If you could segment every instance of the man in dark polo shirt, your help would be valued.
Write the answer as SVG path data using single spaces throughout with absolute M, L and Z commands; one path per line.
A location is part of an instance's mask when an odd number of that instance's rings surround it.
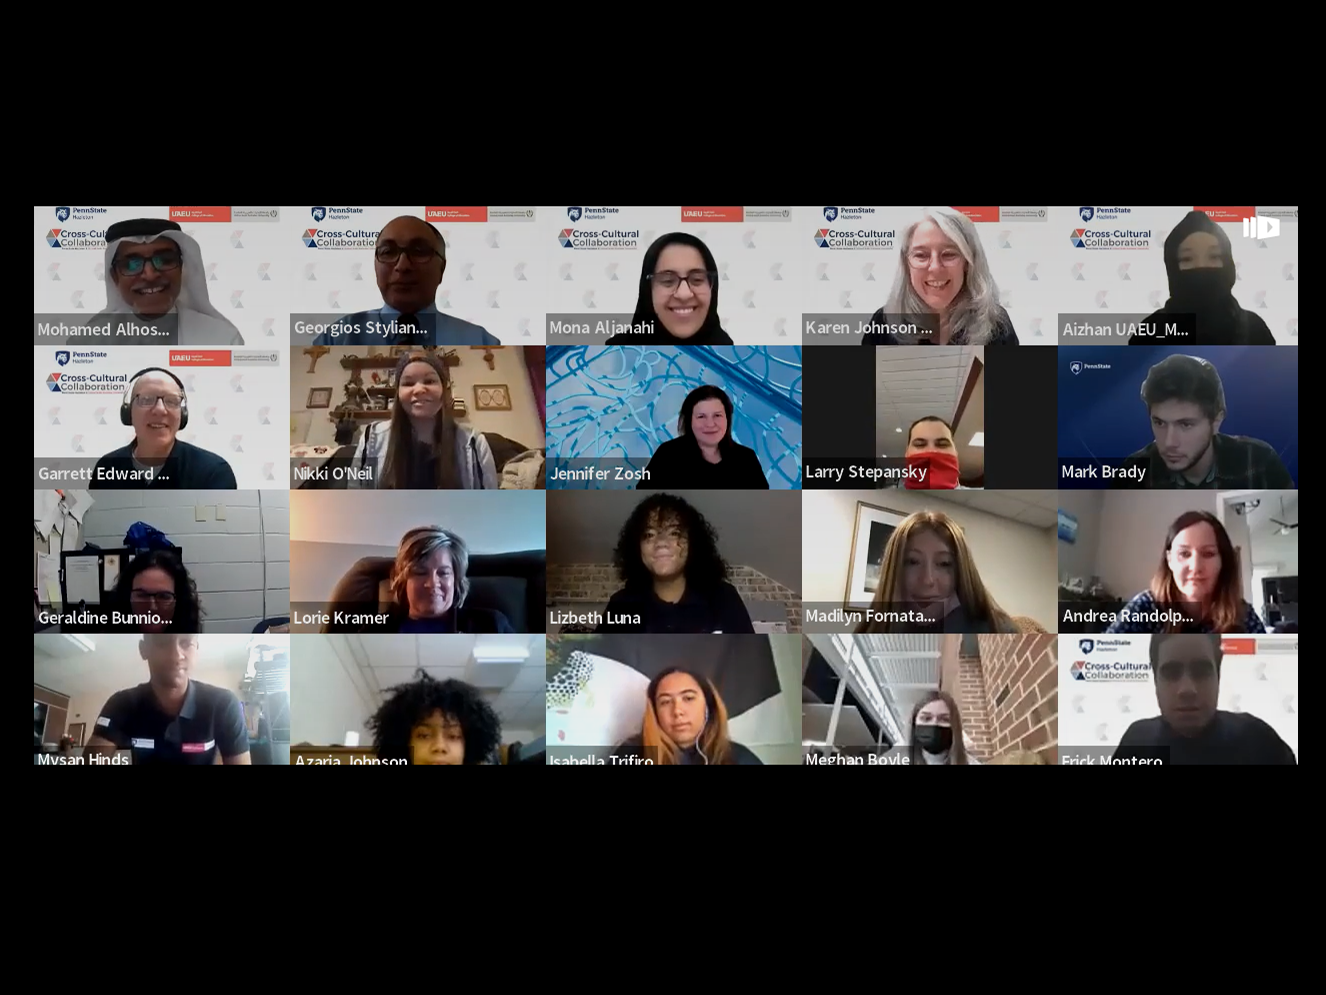
M 238 484 L 232 469 L 221 456 L 179 440 L 176 434 L 187 426 L 189 417 L 188 401 L 182 382 L 169 370 L 149 367 L 135 375 L 121 405 L 120 422 L 134 429 L 134 441 L 98 459 L 89 489 L 170 489 L 235 490 Z
M 1115 762 L 1151 760 L 1166 764 L 1193 765 L 1298 765 L 1293 751 L 1267 722 L 1246 713 L 1218 710 L 1219 683 L 1223 656 L 1219 634 L 1173 634 L 1152 635 L 1150 643 L 1150 659 L 1161 716 L 1132 722 L 1113 755 Z
M 1140 392 L 1149 414 L 1155 441 L 1127 458 L 1147 465 L 1146 477 L 1140 482 L 1121 481 L 1120 486 L 1133 488 L 1238 490 L 1243 489 L 1296 489 L 1295 482 L 1273 447 L 1264 441 L 1248 437 L 1220 434 L 1219 429 L 1226 414 L 1224 389 L 1216 368 L 1204 358 L 1173 354 L 1151 368 Z
M 84 752 L 111 755 L 117 750 L 131 750 L 134 764 L 167 764 L 180 765 L 251 764 L 246 721 L 235 693 L 190 679 L 197 655 L 198 635 L 145 634 L 139 644 L 140 655 L 148 662 L 150 682 L 113 694 L 102 708 Z

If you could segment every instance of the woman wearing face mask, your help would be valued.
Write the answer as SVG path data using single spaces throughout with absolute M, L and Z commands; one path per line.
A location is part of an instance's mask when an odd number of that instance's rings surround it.
M 968 753 L 962 730 L 960 712 L 956 703 L 950 695 L 941 691 L 932 691 L 914 708 L 910 729 L 909 759 L 912 766 L 927 765 L 979 765 L 979 761 Z
M 646 469 L 648 478 L 637 483 L 636 489 L 676 488 L 738 490 L 743 489 L 768 489 L 769 485 L 755 451 L 734 441 L 731 434 L 732 402 L 726 392 L 714 385 L 704 385 L 691 391 L 684 400 L 679 417 L 677 438 L 662 443 L 654 453 Z
M 357 446 L 352 465 L 356 471 L 372 468 L 372 481 L 351 478 L 349 488 L 410 489 L 498 489 L 498 477 L 493 454 L 484 436 L 456 423 L 452 415 L 450 383 L 446 368 L 436 355 L 424 351 L 403 355 L 395 369 L 396 394 L 389 423 L 369 422 Z
M 638 504 L 621 530 L 613 557 L 624 586 L 612 596 L 597 632 L 676 633 L 754 633 L 750 617 L 736 589 L 727 580 L 729 568 L 717 549 L 717 533 L 700 512 L 683 499 L 665 493 L 650 496 Z
M 1149 589 L 1133 597 L 1106 630 L 1110 634 L 1152 634 L 1164 632 L 1210 633 L 1264 633 L 1266 629 L 1252 606 L 1243 599 L 1238 557 L 1224 527 L 1214 515 L 1201 511 L 1189 511 L 1178 517 L 1169 528 L 1161 558 Z M 1148 616 L 1167 612 L 1185 615 L 1185 621 L 1162 621 Z
M 648 685 L 641 733 L 623 742 L 611 755 L 619 762 L 626 757 L 646 761 L 656 765 L 763 765 L 753 752 L 729 738 L 727 710 L 713 683 L 706 677 L 682 668 L 670 668 L 657 675 Z
M 983 584 L 960 526 L 942 513 L 923 511 L 907 516 L 891 535 L 883 553 L 877 589 L 870 609 L 886 618 L 863 620 L 856 629 L 857 633 L 941 632 L 967 634 L 1012 633 L 1018 630 L 1009 616 L 997 604 Z M 922 616 L 924 621 L 893 621 L 887 616 L 905 613 Z
M 1019 341 L 1007 311 L 999 305 L 999 295 L 975 226 L 966 216 L 949 208 L 927 208 L 924 218 L 907 229 L 903 237 L 898 270 L 888 303 L 871 317 L 874 325 L 903 320 L 908 316 L 934 316 L 930 323 L 939 326 L 911 336 L 872 331 L 863 336 L 864 345 L 1018 345 Z
M 908 475 L 893 482 L 891 487 L 912 490 L 982 489 L 966 487 L 960 483 L 960 464 L 952 429 L 945 419 L 933 415 L 921 418 L 912 423 L 907 432 L 907 446 L 904 459 Z
M 620 333 L 609 338 L 607 345 L 649 344 L 654 345 L 733 345 L 733 339 L 722 329 L 718 309 L 718 266 L 710 250 L 700 239 L 685 233 L 671 233 L 658 238 L 647 250 L 644 257 L 632 326 L 641 332 Z
M 1275 338 L 1259 315 L 1242 308 L 1233 296 L 1236 274 L 1230 239 L 1221 227 L 1202 211 L 1191 211 L 1171 232 L 1165 241 L 1163 254 L 1170 295 L 1163 308 L 1144 319 L 1146 324 L 1162 324 L 1167 316 L 1194 315 L 1196 320 L 1196 345 L 1276 345 Z M 1164 343 L 1163 339 L 1138 334 L 1130 338 L 1129 345 L 1155 345 Z
M 471 585 L 467 576 L 469 560 L 468 548 L 460 536 L 437 526 L 426 526 L 410 530 L 402 538 L 390 577 L 390 584 L 395 608 L 389 615 L 385 631 L 403 633 L 511 633 L 515 630 L 504 614 L 489 609 L 468 609 L 463 607 Z

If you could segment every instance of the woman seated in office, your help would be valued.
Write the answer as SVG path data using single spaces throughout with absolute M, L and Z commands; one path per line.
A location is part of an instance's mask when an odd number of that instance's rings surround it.
M 1189 511 L 1178 517 L 1169 528 L 1160 560 L 1149 589 L 1134 596 L 1105 631 L 1112 634 L 1152 634 L 1164 632 L 1210 633 L 1263 633 L 1266 629 L 1253 607 L 1243 599 L 1238 558 L 1224 526 L 1212 513 L 1201 511 Z M 1179 622 L 1152 620 L 1145 616 L 1166 612 L 1182 613 L 1188 620 Z
M 935 414 L 915 420 L 908 429 L 905 465 L 914 472 L 924 471 L 923 475 L 903 477 L 891 483 L 891 487 L 920 490 L 979 489 L 963 487 L 960 483 L 960 465 L 952 428 L 946 420 Z
M 468 577 L 469 551 L 463 539 L 453 532 L 431 525 L 412 529 L 403 536 L 389 578 L 393 607 L 383 631 L 401 633 L 510 633 L 515 631 L 506 615 L 494 610 L 465 608 L 464 603 L 471 587 Z
M 420 668 L 411 682 L 393 687 L 386 691 L 383 703 L 367 724 L 373 736 L 376 759 L 418 765 L 477 765 L 494 763 L 501 740 L 500 718 L 475 687 L 455 679 L 437 680 Z
M 641 733 L 626 740 L 614 750 L 612 757 L 645 759 L 655 765 L 763 765 L 750 749 L 729 739 L 727 710 L 713 683 L 706 677 L 681 668 L 669 668 L 653 678 L 647 689 Z
M 607 340 L 606 345 L 733 345 L 733 340 L 722 328 L 718 310 L 719 281 L 717 264 L 710 250 L 700 239 L 685 233 L 671 233 L 659 237 L 646 251 L 642 266 L 636 307 L 632 320 L 632 332 L 616 334 Z
M 371 467 L 373 480 L 350 479 L 348 487 L 405 490 L 464 489 L 498 489 L 499 481 L 493 454 L 483 434 L 457 424 L 453 417 L 450 379 L 445 366 L 433 352 L 414 352 L 401 356 L 392 379 L 397 391 L 389 422 L 368 422 L 356 449 L 352 465 L 356 471 Z
M 160 633 L 169 632 L 194 634 L 202 632 L 201 620 L 203 613 L 195 584 L 177 553 L 169 550 L 153 550 L 137 555 L 122 567 L 116 585 L 113 610 L 136 616 L 155 616 L 160 621 L 127 625 L 120 630 L 140 633 Z
M 1167 316 L 1192 315 L 1196 324 L 1194 345 L 1276 345 L 1276 339 L 1260 316 L 1241 307 L 1233 295 L 1237 276 L 1230 239 L 1221 226 L 1203 212 L 1193 210 L 1166 237 L 1163 254 L 1170 296 L 1162 308 L 1143 320 L 1146 325 L 1162 325 Z M 1130 338 L 1129 345 L 1154 345 L 1165 343 L 1163 338 L 1138 334 Z
M 937 690 L 928 693 L 913 711 L 910 727 L 908 754 L 911 765 L 980 765 L 978 760 L 969 754 L 962 729 L 960 711 L 954 699 L 947 693 Z
M 883 554 L 877 587 L 871 610 L 886 616 L 883 620 L 866 618 L 856 627 L 856 633 L 1013 633 L 1018 631 L 1010 616 L 1000 608 L 983 583 L 960 526 L 942 512 L 923 511 L 907 516 L 890 536 Z M 895 621 L 887 616 L 908 612 L 924 617 L 921 621 Z
M 679 497 L 663 493 L 650 496 L 635 507 L 620 533 L 613 557 L 624 586 L 609 599 L 604 620 L 597 632 L 678 633 L 754 633 L 750 617 L 736 589 L 726 581 L 730 570 L 718 550 L 716 531 L 697 509 Z
M 731 432 L 732 401 L 725 391 L 714 385 L 704 385 L 691 391 L 683 402 L 677 425 L 678 436 L 661 444 L 654 453 L 647 467 L 648 478 L 637 483 L 636 489 L 677 488 L 738 490 L 743 489 L 769 489 L 769 484 L 754 450 L 734 442 Z
M 873 332 L 862 337 L 865 345 L 1019 345 L 1009 314 L 1000 306 L 997 288 L 974 223 L 962 213 L 943 207 L 927 208 L 924 218 L 904 231 L 895 282 L 887 304 L 873 315 L 872 323 L 904 320 L 909 316 L 928 316 L 932 324 L 937 318 L 938 328 L 927 331 L 924 322 L 917 321 L 921 333 L 915 336 Z

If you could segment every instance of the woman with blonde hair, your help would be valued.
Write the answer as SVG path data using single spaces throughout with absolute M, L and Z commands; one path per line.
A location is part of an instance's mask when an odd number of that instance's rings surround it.
M 906 316 L 932 316 L 939 326 L 919 335 L 908 336 L 879 332 L 863 335 L 863 345 L 925 344 L 948 345 L 1018 345 L 1019 341 L 1007 311 L 1000 305 L 998 291 L 975 225 L 965 214 L 948 207 L 927 208 L 922 219 L 908 227 L 902 237 L 897 276 L 887 304 L 873 315 L 872 324 L 878 327 Z
M 505 615 L 494 610 L 463 608 L 470 586 L 468 577 L 469 553 L 464 540 L 454 532 L 431 525 L 411 529 L 402 538 L 389 579 L 394 608 L 388 617 L 386 631 L 402 633 L 511 633 L 515 630 Z
M 665 670 L 653 678 L 647 689 L 641 733 L 626 740 L 611 754 L 615 763 L 635 761 L 655 765 L 763 765 L 751 750 L 729 738 L 727 709 L 712 682 L 706 677 L 688 670 L 674 667 Z
M 960 525 L 941 512 L 923 511 L 908 516 L 891 535 L 884 551 L 870 614 L 856 627 L 856 633 L 925 632 L 976 633 L 981 634 L 1018 632 L 1009 615 L 1000 608 L 982 582 Z
M 1133 597 L 1106 630 L 1110 634 L 1153 634 L 1163 632 L 1216 633 L 1264 633 L 1266 629 L 1252 606 L 1243 599 L 1238 555 L 1222 522 L 1207 511 L 1189 511 L 1178 517 L 1169 527 L 1163 550 L 1149 588 Z M 1160 621 L 1161 613 L 1180 615 L 1181 620 Z

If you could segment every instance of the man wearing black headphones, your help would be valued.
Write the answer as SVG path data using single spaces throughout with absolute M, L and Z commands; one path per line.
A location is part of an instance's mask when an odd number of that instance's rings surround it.
M 89 488 L 94 489 L 169 489 L 236 490 L 237 483 L 233 470 L 221 456 L 177 439 L 177 433 L 187 426 L 189 416 L 187 399 L 182 381 L 171 372 L 161 368 L 147 368 L 136 373 L 131 379 L 120 409 L 121 423 L 134 429 L 135 441 L 98 459 Z

